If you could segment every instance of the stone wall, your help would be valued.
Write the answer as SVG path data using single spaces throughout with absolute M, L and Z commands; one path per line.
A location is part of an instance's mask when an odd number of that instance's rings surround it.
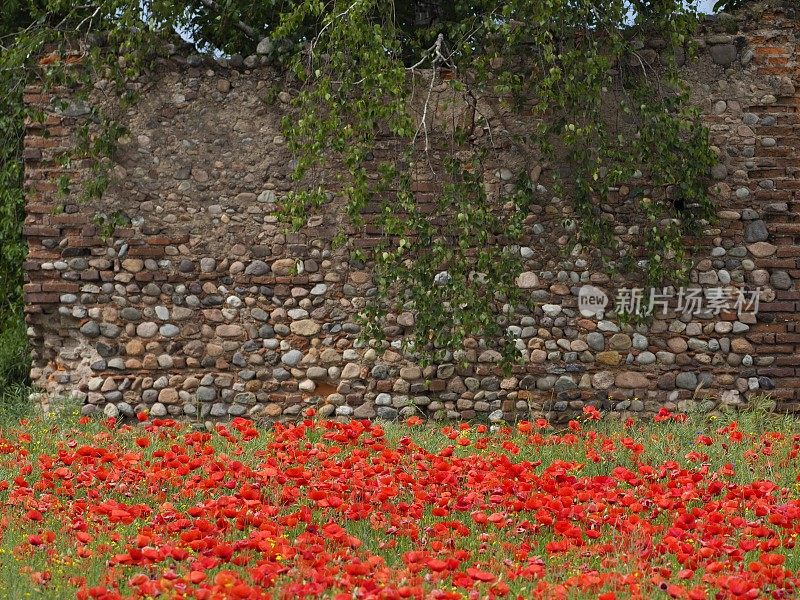
M 393 348 L 384 353 L 359 345 L 356 314 L 373 290 L 369 268 L 352 264 L 329 243 L 342 220 L 334 205 L 297 233 L 286 233 L 276 215 L 277 200 L 291 189 L 291 157 L 278 126 L 292 90 L 275 91 L 275 76 L 254 57 L 217 61 L 176 55 L 138 85 L 142 99 L 118 117 L 129 130 L 114 161 L 112 183 L 99 201 L 80 203 L 75 193 L 92 173 L 87 160 L 64 167 L 58 156 L 75 145 L 75 133 L 88 117 L 80 102 L 60 111 L 53 102 L 68 92 L 28 87 L 25 101 L 46 111 L 46 123 L 29 125 L 26 141 L 27 213 L 26 310 L 34 361 L 32 381 L 51 394 L 73 394 L 84 400 L 83 412 L 129 416 L 145 406 L 153 414 L 199 418 L 247 415 L 266 420 L 292 419 L 312 406 L 322 415 L 394 419 L 416 414 L 455 419 L 568 418 L 589 403 L 617 415 L 652 414 L 660 408 L 739 407 L 753 394 L 768 391 L 784 411 L 800 410 L 800 293 L 797 289 L 800 225 L 800 67 L 797 50 L 800 22 L 785 9 L 753 7 L 752 12 L 709 25 L 701 37 L 701 57 L 683 66 L 720 156 L 713 187 L 720 220 L 697 241 L 692 279 L 700 287 L 763 288 L 758 318 L 729 311 L 697 319 L 670 310 L 647 327 L 582 317 L 576 309 L 578 288 L 587 282 L 612 291 L 636 283 L 605 274 L 592 252 L 559 253 L 569 237 L 570 203 L 550 196 L 532 208 L 522 253 L 526 270 L 519 280 L 529 299 L 512 325 L 525 359 L 507 377 L 497 368 L 498 355 L 474 339 L 449 363 L 421 368 Z M 624 219 L 626 204 L 635 201 L 626 187 L 610 199 L 623 239 L 640 236 L 639 226 Z M 489 190 L 505 185 L 515 153 L 507 147 L 485 174 Z M 394 315 L 386 330 L 395 341 L 413 324 L 413 313 Z M 106 239 L 97 214 L 129 218 Z M 359 245 L 370 246 L 375 233 L 368 226 L 351 234 Z M 436 188 L 429 174 L 415 184 L 419 195 Z M 108 93 L 100 80 L 90 100 L 103 105 Z M 56 180 L 67 175 L 73 192 L 59 195 Z M 510 117 L 486 105 L 497 127 Z M 541 183 L 547 180 L 547 164 L 532 170 Z M 386 140 L 380 152 L 392 154 L 392 140 Z M 655 42 L 642 54 L 659 52 Z

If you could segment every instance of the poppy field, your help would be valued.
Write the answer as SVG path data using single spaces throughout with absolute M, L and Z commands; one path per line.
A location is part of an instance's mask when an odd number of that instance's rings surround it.
M 309 418 L 295 425 L 261 429 L 240 418 L 211 431 L 168 420 L 147 420 L 131 426 L 108 420 L 30 418 L 0 426 L 0 596 L 11 598 L 585 598 L 638 598 L 737 599 L 798 597 L 800 558 L 796 546 L 800 525 L 797 459 L 800 431 L 791 420 L 727 419 L 661 413 L 652 423 L 603 421 L 593 408 L 559 429 L 542 420 L 492 430 L 485 425 L 432 425 L 413 419 L 403 424 L 339 423 Z

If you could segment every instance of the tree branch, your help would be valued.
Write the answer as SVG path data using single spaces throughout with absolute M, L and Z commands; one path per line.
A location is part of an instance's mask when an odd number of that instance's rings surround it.
M 241 31 L 250 38 L 255 41 L 259 41 L 259 34 L 255 29 L 240 20 L 236 20 L 234 23 L 235 27 Z M 208 8 L 218 13 L 222 11 L 218 4 L 213 0 L 201 0 L 202 4 Z
M 347 9 L 332 17 L 330 19 L 322 28 L 311 42 L 309 47 L 310 53 L 310 63 L 313 63 L 314 47 L 317 45 L 323 34 L 335 21 L 345 16 L 363 0 L 355 0 Z

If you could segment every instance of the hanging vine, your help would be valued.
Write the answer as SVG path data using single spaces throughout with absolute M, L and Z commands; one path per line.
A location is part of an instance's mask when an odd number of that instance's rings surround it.
M 697 232 L 714 214 L 705 179 L 715 160 L 706 132 L 680 83 L 677 61 L 687 50 L 697 15 L 681 1 L 637 2 L 633 24 L 628 2 L 582 0 L 558 4 L 547 0 L 454 4 L 426 28 L 409 29 L 386 0 L 347 0 L 327 3 L 299 2 L 282 20 L 275 36 L 292 39 L 309 22 L 317 23 L 317 32 L 290 63 L 302 86 L 294 104 L 298 112 L 285 120 L 285 133 L 298 158 L 295 176 L 305 187 L 287 197 L 284 210 L 297 227 L 329 201 L 328 188 L 341 189 L 353 226 L 361 226 L 365 209 L 375 203 L 381 242 L 373 253 L 378 293 L 366 310 L 367 336 L 380 341 L 388 312 L 417 311 L 416 329 L 404 345 L 434 359 L 459 348 L 470 335 L 498 341 L 505 360 L 513 358 L 517 344 L 504 327 L 520 298 L 515 279 L 521 268 L 513 249 L 523 236 L 522 224 L 538 191 L 526 172 L 535 158 L 569 164 L 567 175 L 555 176 L 551 193 L 572 197 L 579 220 L 574 243 L 597 250 L 612 267 L 621 256 L 636 257 L 634 268 L 649 286 L 683 280 L 690 264 L 682 241 L 686 232 Z M 636 203 L 643 233 L 640 246 L 631 247 L 612 232 L 614 223 L 602 218 L 602 207 L 614 189 L 636 180 L 648 182 Z M 538 124 L 528 136 L 506 131 L 476 136 L 475 108 L 486 97 Z M 488 197 L 483 173 L 505 141 L 527 159 L 526 168 L 512 177 L 517 182 Z M 437 122 L 430 94 L 445 85 L 454 100 L 472 108 L 473 120 L 449 127 Z M 376 149 L 384 131 L 403 141 L 395 154 L 379 158 Z M 655 32 L 662 38 L 666 51 L 655 55 L 641 51 L 641 37 Z M 430 169 L 439 185 L 431 205 L 430 190 L 415 190 L 414 181 Z M 448 157 L 436 166 L 429 161 L 433 135 Z M 334 181 L 327 181 L 324 167 L 340 159 L 344 168 Z M 419 101 L 418 80 L 424 80 L 422 110 L 413 112 Z
M 442 3 L 436 1 L 344 0 L 254 3 L 243 0 L 95 0 L 79 4 L 66 0 L 30 1 L 14 13 L 13 26 L 0 32 L 1 136 L 0 185 L 0 243 L 3 247 L 0 281 L 12 305 L 19 306 L 22 210 L 21 139 L 26 112 L 21 91 L 33 77 L 43 77 L 46 84 L 71 84 L 75 74 L 57 61 L 40 69 L 36 63 L 45 48 L 82 48 L 81 77 L 109 79 L 123 102 L 133 100 L 127 82 L 141 73 L 166 36 L 181 32 L 201 49 L 250 54 L 256 49 L 292 74 L 297 84 L 293 113 L 283 120 L 287 140 L 296 157 L 295 192 L 285 198 L 282 209 L 287 223 L 300 228 L 312 212 L 326 209 L 332 197 L 343 197 L 350 230 L 368 227 L 378 230 L 377 245 L 365 252 L 343 233 L 337 238 L 355 261 L 371 261 L 378 290 L 364 311 L 365 336 L 376 342 L 383 340 L 387 315 L 404 311 L 417 315 L 413 333 L 402 343 L 425 359 L 439 359 L 463 348 L 467 337 L 495 340 L 507 362 L 516 354 L 518 341 L 507 333 L 510 316 L 523 300 L 515 281 L 521 269 L 518 249 L 532 205 L 555 195 L 572 198 L 578 221 L 573 243 L 601 255 L 612 269 L 626 259 L 649 285 L 677 281 L 687 273 L 684 233 L 701 229 L 713 213 L 705 178 L 714 161 L 706 133 L 682 86 L 677 65 L 687 51 L 697 19 L 693 8 L 680 0 L 515 0 Z M 613 191 L 634 181 L 647 182 L 630 187 L 642 233 L 638 246 L 619 238 L 602 207 Z M 101 194 L 118 127 L 108 120 L 78 147 L 99 165 L 95 185 L 83 191 L 89 195 Z M 486 175 L 510 147 L 520 161 L 516 172 L 504 173 L 499 189 L 486 190 Z M 492 114 L 512 115 L 532 124 L 528 131 L 492 127 Z M 531 169 L 547 162 L 568 165 L 543 186 Z M 664 44 L 660 53 L 642 47 L 642 39 L 658 34 Z M 435 98 L 446 98 L 451 110 L 435 105 Z M 70 181 L 58 183 L 66 193 Z

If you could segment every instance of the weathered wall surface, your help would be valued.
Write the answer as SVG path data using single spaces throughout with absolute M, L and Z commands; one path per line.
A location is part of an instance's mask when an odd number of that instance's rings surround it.
M 128 415 L 145 406 L 155 416 L 293 418 L 312 405 L 323 415 L 393 418 L 421 414 L 443 418 L 565 418 L 589 404 L 620 414 L 652 414 L 661 407 L 738 406 L 750 395 L 767 389 L 786 411 L 800 410 L 800 293 L 796 287 L 800 271 L 800 71 L 797 18 L 777 9 L 738 18 L 739 33 L 707 31 L 700 59 L 684 67 L 721 157 L 713 176 L 720 221 L 698 241 L 692 280 L 704 288 L 763 289 L 758 317 L 727 312 L 700 318 L 671 311 L 640 328 L 580 316 L 577 310 L 577 289 L 589 282 L 613 291 L 626 285 L 622 276 L 608 277 L 590 255 L 565 256 L 557 251 L 566 241 L 570 203 L 551 198 L 534 208 L 528 220 L 528 238 L 520 251 L 527 269 L 519 281 L 531 300 L 514 322 L 525 360 L 506 378 L 497 367 L 497 354 L 474 342 L 464 349 L 465 366 L 458 360 L 422 369 L 391 349 L 382 354 L 356 344 L 359 328 L 355 316 L 373 290 L 369 270 L 352 265 L 330 245 L 340 217 L 334 209 L 314 218 L 298 233 L 286 234 L 276 218 L 276 201 L 290 190 L 291 156 L 279 131 L 288 91 L 274 94 L 274 78 L 250 59 L 239 65 L 175 58 L 142 86 L 142 99 L 121 118 L 131 134 L 123 140 L 113 168 L 113 182 L 99 201 L 83 204 L 57 193 L 57 178 L 67 174 L 76 189 L 91 173 L 87 163 L 64 167 L 58 157 L 74 145 L 75 132 L 87 117 L 78 110 L 57 113 L 52 103 L 60 90 L 27 89 L 26 102 L 47 109 L 45 125 L 30 124 L 26 140 L 27 214 L 26 310 L 34 356 L 33 380 L 50 393 L 75 393 L 84 399 L 84 412 Z M 118 211 L 132 220 L 105 240 L 93 216 Z M 486 172 L 487 186 L 502 187 L 514 157 L 511 148 Z M 389 332 L 396 340 L 414 321 L 406 312 L 390 323 Z M 640 236 L 636 224 L 621 222 L 623 236 Z M 359 244 L 370 245 L 369 228 L 353 233 Z M 625 215 L 626 189 L 612 201 Z M 416 188 L 422 194 L 435 183 L 421 179 Z M 97 89 L 92 101 L 103 102 L 103 89 Z

